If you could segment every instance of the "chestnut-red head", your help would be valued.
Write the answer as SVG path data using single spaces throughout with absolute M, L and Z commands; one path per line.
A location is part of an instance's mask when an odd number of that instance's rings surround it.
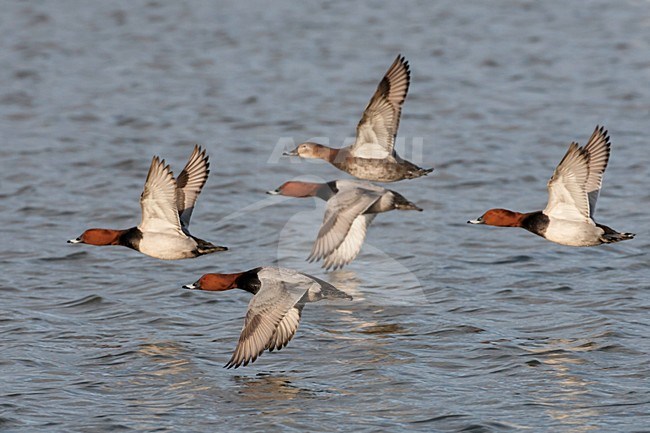
M 295 181 L 289 181 L 282 184 L 278 189 L 271 191 L 266 192 L 272 195 L 281 195 L 293 197 L 312 197 L 317 195 L 320 188 L 323 187 L 323 184 L 318 183 Z
M 468 221 L 471 224 L 481 224 L 504 227 L 521 227 L 522 220 L 525 216 L 525 214 L 504 209 L 490 209 L 477 219 Z
M 71 239 L 66 242 L 71 243 L 83 243 L 97 246 L 112 245 L 117 245 L 119 241 L 119 236 L 125 231 L 123 230 L 103 229 L 93 228 L 83 232 L 82 235 L 75 239 Z
M 184 285 L 183 288 L 196 290 L 217 291 L 223 291 L 236 288 L 237 279 L 243 274 L 241 273 L 228 274 L 208 273 L 203 275 L 203 276 L 193 284 Z

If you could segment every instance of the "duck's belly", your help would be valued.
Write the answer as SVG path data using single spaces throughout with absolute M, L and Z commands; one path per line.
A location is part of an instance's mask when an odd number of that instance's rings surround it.
M 142 239 L 139 244 L 139 251 L 144 254 L 148 255 L 152 257 L 164 260 L 175 260 L 196 257 L 196 242 L 192 239 L 188 237 L 183 238 L 179 236 L 161 233 L 144 233 Z
M 604 231 L 595 225 L 585 222 L 572 221 L 551 219 L 547 228 L 543 236 L 548 240 L 559 244 L 571 246 L 594 246 L 602 243 L 601 238 Z

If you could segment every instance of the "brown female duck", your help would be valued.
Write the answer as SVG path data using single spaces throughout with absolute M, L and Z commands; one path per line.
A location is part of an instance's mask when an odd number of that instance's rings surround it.
M 352 145 L 338 149 L 312 142 L 301 143 L 293 150 L 284 155 L 323 159 L 339 169 L 361 179 L 380 182 L 391 182 L 419 177 L 427 174 L 434 169 L 424 169 L 400 157 L 394 149 L 395 140 L 401 115 L 401 108 L 407 94 L 410 82 L 410 73 L 408 63 L 403 56 L 398 56 L 383 78 L 365 110 L 357 127 L 356 138 Z

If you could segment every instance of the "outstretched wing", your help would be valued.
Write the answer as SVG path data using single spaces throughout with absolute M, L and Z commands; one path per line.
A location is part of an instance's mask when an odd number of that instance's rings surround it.
M 321 259 L 330 255 L 339 248 L 347 237 L 356 219 L 375 203 L 383 194 L 379 191 L 373 191 L 360 188 L 341 190 L 333 197 L 328 200 L 322 224 L 308 260 L 312 261 Z M 365 229 L 362 234 L 359 229 L 369 221 L 360 221 L 355 228 L 355 238 L 350 240 L 350 244 L 358 244 L 359 249 L 365 237 Z M 342 248 L 351 250 L 355 247 L 346 246 Z M 348 251 L 348 256 L 352 251 Z
M 185 230 L 189 227 L 191 216 L 197 199 L 201 191 L 207 180 L 209 173 L 209 161 L 205 151 L 200 146 L 196 145 L 186 165 L 179 175 L 176 181 L 176 202 L 181 224 Z
M 586 184 L 589 177 L 589 155 L 584 149 L 579 147 L 577 143 L 573 142 L 562 160 L 555 170 L 553 175 L 548 183 L 549 201 L 543 212 L 550 217 L 566 220 L 577 221 L 584 221 L 590 219 L 589 204 L 586 188 Z
M 331 253 L 325 257 L 323 267 L 328 270 L 332 268 L 335 270 L 344 266 L 354 260 L 359 253 L 365 239 L 368 227 L 377 214 L 363 214 L 356 217 L 342 243 Z
M 594 215 L 597 201 L 601 187 L 604 173 L 607 167 L 610 154 L 610 145 L 608 133 L 602 126 L 597 126 L 584 149 L 588 153 L 589 159 L 589 174 L 586 183 L 586 191 L 588 195 L 590 218 Z
M 138 227 L 142 232 L 171 232 L 175 234 L 183 235 L 181 228 L 179 216 L 176 204 L 176 182 L 170 169 L 169 165 L 166 165 L 165 160 L 161 160 L 156 155 L 152 161 L 140 200 L 142 211 L 142 220 Z
M 394 141 L 398 130 L 401 113 L 401 108 L 407 94 L 410 82 L 410 73 L 408 63 L 403 56 L 398 56 L 379 84 L 376 91 L 365 110 L 357 127 L 356 141 L 349 151 L 355 157 L 377 159 L 381 159 L 394 154 Z
M 299 302 L 312 286 L 318 283 L 294 271 L 270 268 L 265 268 L 257 273 L 261 284 L 259 291 L 250 301 L 243 328 L 236 348 L 231 358 L 225 366 L 226 368 L 237 367 L 253 362 L 265 349 L 279 349 L 285 346 L 295 334 L 299 323 L 302 306 Z
M 268 346 L 269 351 L 279 350 L 285 347 L 295 334 L 300 322 L 303 304 L 297 304 L 287 312 L 276 327 L 275 331 L 270 340 Z

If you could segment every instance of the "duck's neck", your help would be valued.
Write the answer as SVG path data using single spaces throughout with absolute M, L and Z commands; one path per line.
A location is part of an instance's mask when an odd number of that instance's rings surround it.
M 535 232 L 535 230 L 531 230 L 531 227 L 537 226 L 540 219 L 549 219 L 543 213 L 542 211 L 523 213 L 512 211 L 505 211 L 500 216 L 498 224 L 492 224 L 507 227 L 520 227 Z
M 537 211 L 524 214 L 523 215 L 520 226 L 521 227 L 531 232 L 540 236 L 544 236 L 547 228 L 550 222 L 549 217 L 541 211 Z
M 329 154 L 328 152 L 328 156 L 326 160 L 331 163 L 337 162 L 339 161 L 339 157 L 340 149 L 330 148 L 328 148 Z
M 332 197 L 338 192 L 338 188 L 336 182 L 337 181 L 331 181 L 326 183 L 320 184 L 317 190 L 315 195 L 320 198 L 326 201 Z
M 235 282 L 236 287 L 242 290 L 244 290 L 254 295 L 257 294 L 261 287 L 261 283 L 258 276 L 258 272 L 263 268 L 259 267 L 239 274 Z
M 333 164 L 337 160 L 339 153 L 340 149 L 332 148 L 321 144 L 317 144 L 314 148 L 313 156 L 317 158 L 322 159 Z
M 503 226 L 510 227 L 523 227 L 524 220 L 531 214 L 527 213 L 523 213 L 514 211 L 510 211 L 510 213 L 505 215 L 503 221 Z

